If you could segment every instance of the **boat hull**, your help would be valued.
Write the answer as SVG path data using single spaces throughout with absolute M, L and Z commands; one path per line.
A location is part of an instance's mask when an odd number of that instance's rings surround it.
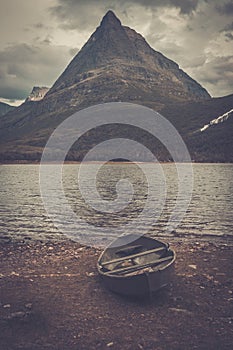
M 146 246 L 147 249 L 154 249 L 157 247 L 166 247 L 166 254 L 170 254 L 171 259 L 160 267 L 156 267 L 154 270 L 150 268 L 150 272 L 142 270 L 135 274 L 133 273 L 120 275 L 116 274 L 114 276 L 111 272 L 104 270 L 102 265 L 107 260 L 115 256 L 114 253 L 117 250 L 129 247 L 133 243 L 128 243 L 124 244 L 125 241 L 130 241 L 128 234 L 126 240 L 121 238 L 114 242 L 112 247 L 111 244 L 101 255 L 98 261 L 97 266 L 99 272 L 105 286 L 110 290 L 116 293 L 128 296 L 136 296 L 134 297 L 148 296 L 167 286 L 170 282 L 174 272 L 175 252 L 169 249 L 164 243 L 147 236 L 143 236 L 141 237 L 135 236 L 136 239 L 133 244 Z M 119 243 L 118 249 L 114 247 Z M 159 253 L 157 258 L 160 258 Z

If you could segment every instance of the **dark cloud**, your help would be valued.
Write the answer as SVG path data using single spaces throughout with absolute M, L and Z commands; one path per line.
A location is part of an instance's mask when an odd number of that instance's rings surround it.
M 85 43 L 91 34 L 100 23 L 101 19 L 108 10 L 112 9 L 124 24 L 140 32 L 154 49 L 161 52 L 178 63 L 180 67 L 203 85 L 214 97 L 232 92 L 232 62 L 233 48 L 232 44 L 233 36 L 233 22 L 230 16 L 233 12 L 233 0 L 98 0 L 60 0 L 31 2 L 24 0 L 17 2 L 0 0 L 1 4 L 0 21 L 1 42 L 0 47 L 0 97 L 13 98 L 25 98 L 30 91 L 33 85 L 51 85 L 64 70 L 71 59 Z M 14 11 L 12 11 L 12 3 L 14 3 Z M 5 13 L 9 14 L 7 19 Z
M 223 31 L 233 31 L 233 22 L 231 22 L 231 23 L 224 27 Z
M 75 0 L 58 0 L 58 4 L 50 8 L 50 13 L 59 20 L 62 27 L 68 29 L 73 29 L 86 30 L 95 23 L 97 25 L 99 19 L 107 10 L 111 9 L 115 11 L 119 10 L 125 17 L 128 17 L 128 13 L 127 9 L 131 9 L 132 5 L 136 6 L 139 5 L 148 9 L 155 10 L 160 8 L 173 7 L 179 9 L 180 14 L 190 14 L 197 9 L 198 3 L 206 0 L 126 0 L 128 1 L 122 0 L 115 1 L 109 0 L 100 0 L 97 4 L 96 0 L 88 0 L 90 1 L 82 0 L 77 1 Z
M 222 5 L 217 5 L 216 8 L 219 13 L 229 16 L 232 16 L 233 14 L 233 1 L 228 1 L 230 2 L 225 3 Z
M 233 27 L 233 22 L 230 23 L 223 28 L 223 29 L 219 32 L 224 33 L 226 40 L 229 41 L 233 40 L 233 33 L 232 35 Z
M 43 42 L 37 45 L 19 44 L 5 48 L 4 50 L 0 51 L 0 96 L 4 98 L 13 99 L 24 99 L 31 90 L 34 85 L 50 85 L 60 74 L 65 67 L 70 57 L 69 48 L 60 46 L 52 46 L 48 45 Z
M 227 40 L 231 40 L 229 41 L 233 40 L 233 34 L 228 32 L 229 33 L 225 33 L 225 38 L 226 36 Z
M 215 86 L 216 91 L 219 92 L 214 96 L 221 96 L 226 95 L 232 93 L 232 83 L 233 61 L 233 55 L 229 56 L 221 56 L 213 58 L 213 60 L 205 63 L 197 72 L 197 76 L 204 84 L 207 88 L 211 86 Z
M 58 4 L 50 8 L 50 12 L 54 18 L 56 18 L 59 22 L 60 27 L 64 29 L 75 29 L 83 31 L 90 30 L 93 26 L 97 26 L 99 20 L 100 12 L 102 15 L 106 8 L 103 6 L 102 1 L 98 3 L 97 9 L 95 6 L 95 2 L 91 0 L 87 2 L 85 1 L 79 1 L 69 0 L 65 1 L 61 0 L 57 0 Z
M 171 4 L 180 9 L 180 13 L 183 14 L 189 14 L 196 10 L 199 2 L 198 0 L 189 0 L 185 1 L 181 0 L 171 0 Z

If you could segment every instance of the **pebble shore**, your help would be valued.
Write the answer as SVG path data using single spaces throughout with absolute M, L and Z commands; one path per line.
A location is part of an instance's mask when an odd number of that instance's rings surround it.
M 0 349 L 9 350 L 84 350 L 108 349 L 131 350 L 143 349 L 154 350 L 220 350 L 232 350 L 233 338 L 233 278 L 232 273 L 233 251 L 233 241 L 227 243 L 215 241 L 191 241 L 181 239 L 170 242 L 171 248 L 175 249 L 177 256 L 174 276 L 171 285 L 158 293 L 152 299 L 134 300 L 115 295 L 104 288 L 96 270 L 96 263 L 101 250 L 96 248 L 85 247 L 71 241 L 55 242 L 10 242 L 0 243 Z

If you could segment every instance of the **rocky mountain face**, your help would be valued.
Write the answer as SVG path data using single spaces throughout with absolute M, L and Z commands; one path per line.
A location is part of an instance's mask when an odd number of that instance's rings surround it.
M 9 111 L 14 109 L 15 107 L 2 102 L 0 102 L 0 116 L 2 116 L 8 113 Z
M 26 102 L 33 101 L 38 101 L 42 100 L 47 92 L 48 92 L 49 88 L 47 87 L 40 87 L 37 86 L 33 87 L 32 91 L 29 95 L 26 100 Z
M 158 111 L 170 120 L 177 128 L 190 146 L 191 154 L 194 160 L 211 161 L 210 151 L 211 145 L 204 147 L 200 157 L 198 148 L 199 136 L 202 143 L 205 142 L 202 135 L 194 132 L 213 119 L 228 111 L 232 108 L 232 96 L 221 99 L 213 99 L 204 88 L 179 68 L 178 64 L 151 48 L 142 36 L 130 28 L 123 26 L 113 12 L 109 11 L 103 18 L 100 25 L 49 90 L 45 88 L 33 88 L 32 94 L 26 99 L 25 103 L 9 114 L 7 118 L 1 118 L 0 138 L 2 142 L 0 156 L 2 160 L 20 159 L 39 160 L 45 144 L 51 133 L 58 124 L 76 111 L 89 106 L 106 102 L 125 101 L 145 105 Z M 75 146 L 68 159 L 77 160 L 81 158 L 89 148 L 98 142 L 98 133 L 95 132 L 88 141 L 83 139 L 83 143 Z M 169 155 L 160 149 L 159 145 L 151 140 L 151 148 L 159 153 L 158 160 L 168 160 Z M 223 161 L 229 160 L 229 155 L 223 152 L 218 158 Z M 119 130 L 106 130 L 108 135 L 119 135 Z M 126 138 L 129 130 L 124 130 Z
M 180 69 L 177 64 L 164 56 L 160 53 L 153 50 L 142 36 L 130 28 L 122 26 L 120 21 L 116 17 L 113 12 L 109 11 L 104 17 L 100 25 L 92 35 L 84 46 L 71 62 L 49 91 L 48 96 L 52 97 L 56 93 L 63 95 L 68 90 L 72 92 L 72 98 L 71 103 L 78 106 L 84 104 L 88 101 L 100 102 L 126 100 L 135 101 L 154 101 L 160 103 L 166 99 L 173 100 L 200 100 L 210 98 L 207 91 Z
M 191 101 L 174 106 L 173 110 L 167 105 L 163 110 L 163 115 L 173 122 L 182 135 L 189 149 L 191 156 L 194 161 L 205 162 L 233 162 L 233 116 L 231 111 L 233 107 L 233 94 L 227 96 L 194 102 L 189 102 Z

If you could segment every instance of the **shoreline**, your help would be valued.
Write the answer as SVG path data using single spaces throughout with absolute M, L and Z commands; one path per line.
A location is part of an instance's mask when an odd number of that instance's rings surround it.
M 164 164 L 194 164 L 211 165 L 216 164 L 221 165 L 232 165 L 233 163 L 233 162 L 202 162 L 198 161 L 186 162 L 179 162 L 179 163 L 171 161 L 158 161 L 154 163 L 153 162 L 145 161 L 134 161 L 136 162 L 128 161 L 108 161 L 105 163 L 116 164 L 133 164 L 137 163 L 150 164 L 157 164 L 155 163 Z M 0 162 L 0 165 L 38 165 L 42 164 L 51 165 L 59 165 L 62 163 L 60 162 L 46 162 L 41 163 L 41 161 L 33 161 L 35 162 L 29 161 L 31 162 L 23 161 L 17 161 L 15 162 Z M 93 160 L 93 161 L 84 162 L 80 161 L 68 161 L 62 162 L 63 165 L 76 164 L 98 164 L 103 162 L 101 161 L 97 161 Z
M 96 264 L 101 249 L 86 247 L 72 241 L 48 242 L 18 242 L 0 243 L 0 258 L 1 262 L 0 275 L 0 340 L 1 348 L 9 350 L 17 349 L 32 350 L 80 350 L 113 349 L 126 350 L 145 349 L 168 350 L 193 349 L 230 350 L 233 342 L 232 324 L 233 320 L 230 308 L 233 303 L 233 290 L 232 268 L 233 246 L 226 243 L 202 241 L 175 240 L 169 237 L 170 247 L 176 251 L 177 258 L 175 266 L 175 271 L 170 287 L 160 291 L 152 299 L 135 300 L 118 296 L 105 289 L 97 273 Z
M 161 234 L 155 235 L 150 236 L 154 238 L 163 241 L 170 241 L 174 243 L 178 243 L 181 241 L 185 244 L 195 244 L 196 242 L 209 243 L 224 245 L 226 244 L 233 247 L 233 234 L 225 235 L 203 234 L 188 235 L 176 233 L 172 235 Z M 68 237 L 61 235 L 62 236 L 52 238 L 40 237 L 33 238 L 29 236 L 19 237 L 8 236 L 4 235 L 5 236 L 0 236 L 0 245 L 3 244 L 50 244 L 48 243 L 54 244 L 65 243 L 70 242 L 75 244 L 79 244 L 85 246 L 96 249 L 105 249 L 105 244 L 99 245 L 100 246 L 95 245 L 91 246 L 83 244 L 77 241 L 73 240 Z

